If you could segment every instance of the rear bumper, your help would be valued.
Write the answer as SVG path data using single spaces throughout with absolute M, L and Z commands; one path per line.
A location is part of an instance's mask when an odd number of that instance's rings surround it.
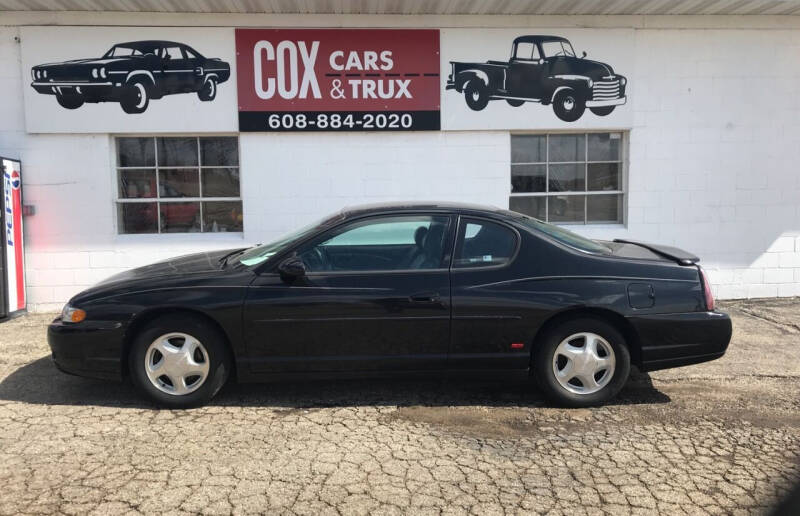
M 731 319 L 727 314 L 718 312 L 693 312 L 685 313 L 632 316 L 628 318 L 638 334 L 641 344 L 640 370 L 649 371 L 684 366 L 713 360 L 723 356 L 729 344 L 732 333 Z
M 53 361 L 58 369 L 66 373 L 93 378 L 112 380 L 122 380 L 121 359 L 124 330 L 119 322 L 87 321 L 75 324 L 64 324 L 59 317 L 48 326 L 48 343 L 51 349 Z

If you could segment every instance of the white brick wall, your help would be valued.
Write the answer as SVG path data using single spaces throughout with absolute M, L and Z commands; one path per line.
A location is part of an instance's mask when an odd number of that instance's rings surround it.
M 630 135 L 627 226 L 580 226 L 579 232 L 601 238 L 627 237 L 675 245 L 700 254 L 719 298 L 800 295 L 800 95 L 800 27 L 789 30 L 769 29 L 763 17 L 729 17 L 717 24 L 724 29 L 681 29 L 705 24 L 712 16 L 678 22 L 622 17 L 582 19 L 581 25 L 633 26 L 636 30 L 636 63 L 630 108 L 636 113 Z M 31 310 L 54 310 L 76 292 L 116 272 L 167 257 L 205 249 L 232 247 L 263 241 L 350 204 L 395 200 L 446 200 L 476 202 L 506 206 L 509 187 L 509 138 L 507 132 L 463 132 L 240 135 L 241 166 L 245 219 L 245 236 L 205 235 L 116 236 L 110 135 L 26 135 L 21 93 L 28 80 L 21 72 L 16 27 L 0 27 L 0 155 L 22 158 L 26 204 L 36 205 L 37 214 L 26 219 L 28 296 Z M 527 19 L 532 27 L 553 26 L 569 19 L 472 17 L 470 23 L 514 26 Z M 425 25 L 400 18 L 382 18 L 377 25 Z M 363 21 L 337 17 L 326 25 L 364 25 Z M 126 23 L 125 15 L 105 15 L 102 23 Z M 458 26 L 460 17 L 439 20 L 440 26 Z M 213 24 L 224 25 L 224 16 L 216 16 Z M 774 26 L 787 26 L 776 18 Z M 649 29 L 655 22 L 663 28 Z

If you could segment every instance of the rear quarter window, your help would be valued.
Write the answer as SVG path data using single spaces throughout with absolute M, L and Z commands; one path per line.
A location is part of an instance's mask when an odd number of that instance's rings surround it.
M 454 263 L 455 268 L 471 268 L 497 266 L 508 263 L 513 256 L 517 243 L 517 234 L 507 226 L 497 223 L 484 220 L 472 219 L 463 219 L 460 227 Z

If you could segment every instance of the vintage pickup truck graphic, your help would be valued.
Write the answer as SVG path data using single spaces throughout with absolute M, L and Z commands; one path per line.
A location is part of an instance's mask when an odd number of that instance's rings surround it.
M 157 99 L 169 94 L 196 92 L 201 101 L 211 101 L 215 98 L 218 84 L 228 80 L 230 73 L 229 64 L 217 58 L 206 58 L 187 45 L 168 41 L 139 41 L 116 44 L 100 58 L 81 59 L 34 66 L 31 71 L 33 81 L 32 86 L 38 93 L 55 95 L 59 104 L 66 109 L 77 109 L 85 102 L 118 102 L 126 113 L 141 113 L 146 110 L 151 99 Z
M 518 107 L 527 102 L 537 102 L 545 105 L 552 104 L 557 117 L 567 122 L 577 121 L 588 107 L 597 116 L 607 116 L 619 105 L 625 104 L 626 77 L 614 73 L 610 65 L 585 59 L 586 53 L 581 57 L 577 57 L 569 41 L 561 36 L 527 35 L 514 39 L 509 60 L 480 63 L 451 62 L 451 69 L 445 89 L 464 93 L 467 105 L 476 112 L 484 109 L 490 100 L 505 99 L 511 106 Z

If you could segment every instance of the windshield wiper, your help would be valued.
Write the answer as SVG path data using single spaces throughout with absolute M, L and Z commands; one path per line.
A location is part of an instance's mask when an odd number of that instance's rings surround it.
M 229 259 L 234 256 L 244 253 L 247 249 L 247 248 L 243 249 L 235 250 L 222 256 L 218 261 L 218 263 L 220 263 L 223 268 L 228 265 L 227 264 Z

